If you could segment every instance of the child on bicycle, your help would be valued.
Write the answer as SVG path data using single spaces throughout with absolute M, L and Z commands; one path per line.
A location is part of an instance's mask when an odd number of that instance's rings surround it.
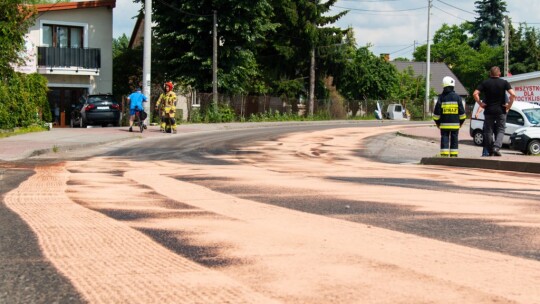
M 142 93 L 140 88 L 137 88 L 134 92 L 129 95 L 128 99 L 130 103 L 130 111 L 129 128 L 129 132 L 132 132 L 132 128 L 135 117 L 136 112 L 139 111 L 143 111 L 143 102 L 145 102 L 149 99 L 143 94 Z

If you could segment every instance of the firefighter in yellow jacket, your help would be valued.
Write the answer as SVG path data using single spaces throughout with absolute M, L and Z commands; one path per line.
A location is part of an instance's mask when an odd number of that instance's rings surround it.
M 455 81 L 452 77 L 447 76 L 443 78 L 443 91 L 441 95 L 439 95 L 433 114 L 433 119 L 440 130 L 441 135 L 440 152 L 440 156 L 451 157 L 458 157 L 458 140 L 459 130 L 466 118 L 466 116 L 463 103 L 460 96 L 454 91 Z
M 165 93 L 160 95 L 159 99 L 156 103 L 156 110 L 158 110 L 160 114 L 161 121 L 160 130 L 163 132 L 171 133 L 176 133 L 176 123 L 175 121 L 176 103 L 177 98 L 176 95 L 173 91 L 173 86 L 172 82 L 166 82 L 164 85 Z

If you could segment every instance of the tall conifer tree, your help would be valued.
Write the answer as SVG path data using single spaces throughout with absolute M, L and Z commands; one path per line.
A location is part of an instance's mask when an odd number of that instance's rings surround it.
M 502 45 L 502 42 L 504 30 L 504 13 L 506 13 L 506 2 L 502 0 L 479 0 L 475 2 L 476 9 L 475 11 L 478 15 L 472 25 L 471 33 L 475 36 L 472 42 L 472 46 L 477 49 L 479 48 L 480 44 L 484 41 L 491 46 L 498 46 Z

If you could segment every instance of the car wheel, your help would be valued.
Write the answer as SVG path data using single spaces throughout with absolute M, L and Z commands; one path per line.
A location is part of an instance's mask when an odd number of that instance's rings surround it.
M 528 154 L 535 155 L 539 155 L 540 153 L 540 140 L 536 140 L 536 139 L 529 142 L 527 150 Z
M 473 133 L 473 138 L 474 144 L 478 146 L 482 146 L 483 144 L 483 132 L 480 130 L 475 130 Z

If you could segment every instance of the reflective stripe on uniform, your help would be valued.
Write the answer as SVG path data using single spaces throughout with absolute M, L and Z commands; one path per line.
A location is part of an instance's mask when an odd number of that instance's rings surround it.
M 458 103 L 457 101 L 443 101 L 441 104 L 442 115 L 443 114 L 458 114 L 459 110 Z
M 460 123 L 441 123 L 440 125 L 440 129 L 449 130 L 456 130 L 460 129 Z
M 450 154 L 450 150 L 448 149 L 441 149 L 440 151 L 440 155 L 443 156 L 449 156 Z

